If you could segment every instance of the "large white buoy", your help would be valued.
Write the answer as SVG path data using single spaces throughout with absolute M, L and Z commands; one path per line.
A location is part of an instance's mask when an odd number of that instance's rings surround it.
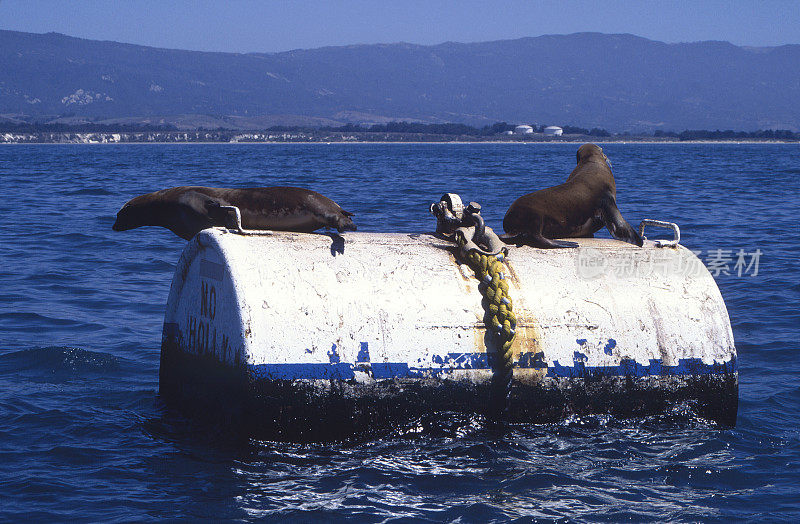
M 492 373 L 481 295 L 471 269 L 457 262 L 453 243 L 434 235 L 348 233 L 345 237 L 273 231 L 251 236 L 219 228 L 202 231 L 188 244 L 176 268 L 166 311 L 162 345 L 161 390 L 168 398 L 179 398 L 200 411 L 221 409 L 242 416 L 245 422 L 278 439 L 333 438 L 382 429 L 432 411 L 484 412 Z M 580 248 L 545 250 L 528 247 L 513 248 L 506 261 L 517 326 L 513 347 L 514 370 L 507 419 L 519 422 L 553 422 L 572 414 L 603 413 L 631 416 L 659 413 L 681 402 L 694 407 L 699 415 L 726 425 L 735 425 L 738 394 L 736 352 L 726 308 L 712 276 L 692 253 L 681 246 L 660 247 L 648 240 L 642 248 L 614 240 L 575 239 Z

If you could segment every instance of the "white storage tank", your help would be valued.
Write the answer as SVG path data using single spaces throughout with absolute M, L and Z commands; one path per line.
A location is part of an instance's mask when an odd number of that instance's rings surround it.
M 514 130 L 514 134 L 522 135 L 531 134 L 534 132 L 532 126 L 528 125 L 517 125 Z
M 563 130 L 561 127 L 555 126 L 549 126 L 544 129 L 544 134 L 550 136 L 562 136 L 563 134 Z
M 482 298 L 471 269 L 457 262 L 453 243 L 432 234 L 347 233 L 343 239 L 335 235 L 270 232 L 250 237 L 219 228 L 202 231 L 188 244 L 176 268 L 165 315 L 161 369 L 161 394 L 200 414 L 221 413 L 266 438 L 293 440 L 330 439 L 380 431 L 434 412 L 482 413 L 487 408 L 493 353 L 485 330 Z M 659 413 L 685 402 L 701 416 L 728 425 L 735 425 L 738 397 L 736 352 L 725 304 L 711 275 L 693 254 L 683 247 L 658 247 L 648 240 L 642 249 L 616 240 L 578 239 L 578 249 L 543 250 L 530 247 L 513 248 L 506 260 L 517 326 L 513 346 L 514 369 L 507 418 L 511 422 L 554 422 L 572 414 L 609 413 L 622 417 Z

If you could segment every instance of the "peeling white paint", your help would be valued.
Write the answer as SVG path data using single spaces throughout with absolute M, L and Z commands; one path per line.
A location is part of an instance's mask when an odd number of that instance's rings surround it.
M 402 363 L 416 368 L 435 367 L 451 355 L 485 353 L 482 299 L 470 271 L 454 261 L 451 243 L 429 235 L 346 233 L 343 243 L 327 235 L 278 232 L 246 237 L 217 228 L 199 233 L 187 247 L 176 270 L 164 322 L 175 327 L 188 352 L 215 355 L 221 362 L 260 365 L 358 363 L 365 347 L 372 363 Z M 546 366 L 619 366 L 625 361 L 647 366 L 655 359 L 665 366 L 678 366 L 681 359 L 699 359 L 703 364 L 730 363 L 736 356 L 727 310 L 712 276 L 686 248 L 660 249 L 648 241 L 643 249 L 614 240 L 578 239 L 579 249 L 542 250 L 528 247 L 514 249 L 509 253 L 510 291 L 518 321 L 519 351 L 541 350 Z M 465 370 L 452 375 L 472 380 L 488 378 L 487 372 Z M 600 256 L 606 270 L 585 272 L 585 262 Z M 630 273 L 609 270 L 616 266 L 632 268 Z

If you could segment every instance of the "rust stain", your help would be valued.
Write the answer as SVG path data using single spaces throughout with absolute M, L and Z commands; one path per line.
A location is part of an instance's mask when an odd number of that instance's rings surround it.
M 510 282 L 509 291 L 517 321 L 516 335 L 512 343 L 512 349 L 515 361 L 519 362 L 523 353 L 530 353 L 534 355 L 545 352 L 541 344 L 541 327 L 538 321 L 529 309 L 525 305 L 518 292 L 520 285 L 520 280 L 510 260 L 507 257 L 503 264 L 507 267 Z M 514 379 L 524 383 L 539 383 L 546 374 L 546 369 L 518 368 L 514 368 Z
M 456 271 L 461 278 L 463 282 L 469 282 L 475 279 L 471 276 L 465 275 L 462 269 L 462 265 L 457 259 L 452 251 L 448 251 L 448 256 L 455 266 Z M 472 270 L 470 268 L 469 273 L 472 273 Z
M 487 351 L 485 340 L 486 328 L 482 325 L 473 327 L 474 346 L 476 350 L 476 353 L 486 353 Z
M 507 257 L 504 263 L 504 264 L 509 270 L 510 278 L 512 282 L 517 283 L 520 281 L 518 276 L 514 268 L 510 263 L 510 259 L 509 261 Z
M 516 336 L 512 344 L 512 350 L 514 351 L 515 359 L 518 362 L 523 353 L 539 354 L 543 352 L 538 331 L 535 327 L 518 327 Z M 546 374 L 546 369 L 538 368 L 520 368 L 518 367 L 513 369 L 514 380 L 527 384 L 534 384 L 542 381 Z

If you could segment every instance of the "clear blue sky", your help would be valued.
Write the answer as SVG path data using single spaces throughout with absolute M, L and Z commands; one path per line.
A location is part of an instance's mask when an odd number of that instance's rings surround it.
M 459 1 L 416 0 L 372 1 L 350 0 L 307 1 L 181 0 L 0 0 L 0 29 L 42 33 L 53 31 L 84 38 L 116 41 L 161 47 L 213 51 L 246 52 L 268 52 L 333 45 L 404 42 L 434 44 L 446 41 L 471 42 L 586 31 L 635 34 L 656 40 L 675 42 L 706 40 L 726 40 L 738 45 L 766 46 L 800 42 L 800 3 L 795 0 L 731 1 L 708 0 L 680 1 L 621 0 L 615 1 L 526 0 L 522 1 L 463 0 Z

